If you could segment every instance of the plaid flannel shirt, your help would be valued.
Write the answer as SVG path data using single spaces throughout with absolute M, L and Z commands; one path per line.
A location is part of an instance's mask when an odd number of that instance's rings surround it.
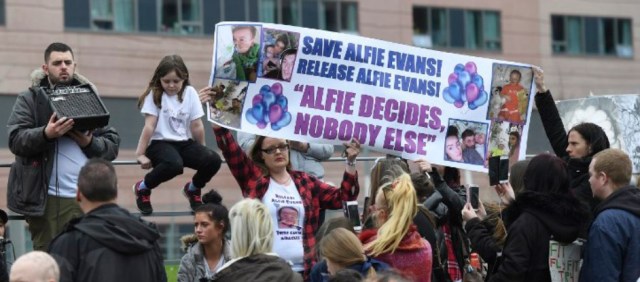
M 302 200 L 305 211 L 305 217 L 303 229 L 304 265 L 304 278 L 308 281 L 310 270 L 315 262 L 314 249 L 316 243 L 315 233 L 318 228 L 319 213 L 321 208 L 328 209 L 342 209 L 342 201 L 356 201 L 359 191 L 359 186 L 356 173 L 352 174 L 345 172 L 339 189 L 323 182 L 308 174 L 300 171 L 289 171 Z M 261 170 L 241 148 L 228 129 L 220 127 L 214 130 L 218 146 L 221 150 L 229 168 L 240 187 L 244 197 L 262 199 L 269 187 L 270 177 L 263 175 Z

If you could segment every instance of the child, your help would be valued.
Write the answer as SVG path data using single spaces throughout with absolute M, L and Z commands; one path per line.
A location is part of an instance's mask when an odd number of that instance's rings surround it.
M 520 84 L 521 77 L 521 73 L 517 70 L 511 70 L 509 84 L 504 85 L 500 94 L 505 100 L 504 104 L 501 107 L 499 115 L 498 114 L 499 119 L 505 120 L 514 123 L 521 123 L 522 121 L 521 114 L 519 110 L 520 109 L 518 96 L 519 92 L 524 91 L 524 88 Z
M 221 159 L 219 155 L 205 146 L 203 122 L 200 118 L 204 115 L 197 91 L 190 85 L 188 71 L 181 57 L 177 55 L 171 55 L 163 58 L 156 69 L 148 87 L 139 99 L 138 106 L 145 117 L 145 122 L 136 151 L 137 159 L 143 169 L 154 168 L 144 176 L 144 180 L 137 182 L 133 188 L 136 198 L 136 204 L 142 214 L 149 214 L 153 212 L 150 200 L 151 189 L 183 173 L 184 166 L 197 170 L 191 181 L 184 186 L 182 190 L 184 196 L 188 198 L 192 211 L 201 205 L 201 189 L 217 172 L 221 165 Z
M 266 45 L 264 49 L 265 58 L 263 59 L 262 66 L 263 75 L 265 75 L 269 72 L 278 68 L 279 62 L 276 58 L 274 54 L 275 45 Z
M 260 48 L 258 44 L 254 43 L 254 41 L 257 31 L 256 26 L 235 26 L 232 30 L 233 40 L 235 51 L 232 57 L 232 61 L 235 63 L 236 69 L 236 80 L 255 82 L 256 78 L 257 66 L 259 59 L 259 52 Z

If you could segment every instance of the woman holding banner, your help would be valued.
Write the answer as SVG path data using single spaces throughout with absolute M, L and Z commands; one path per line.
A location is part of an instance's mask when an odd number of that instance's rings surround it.
M 534 67 L 534 75 L 537 91 L 535 98 L 536 105 L 540 114 L 541 120 L 548 138 L 553 148 L 556 155 L 562 158 L 567 162 L 567 166 L 570 182 L 570 187 L 573 193 L 582 201 L 590 205 L 592 212 L 599 202 L 598 200 L 594 198 L 588 180 L 588 168 L 593 156 L 597 153 L 610 147 L 608 138 L 602 128 L 595 124 L 586 122 L 573 126 L 567 133 L 561 119 L 557 108 L 549 90 L 545 87 L 544 80 L 544 75 L 541 69 Z
M 274 230 L 275 235 L 273 251 L 286 260 L 292 263 L 293 271 L 304 272 L 304 278 L 308 279 L 311 268 L 315 261 L 313 250 L 316 242 L 314 235 L 318 228 L 318 220 L 320 209 L 341 209 L 343 201 L 352 201 L 357 199 L 359 188 L 355 160 L 360 151 L 360 143 L 355 139 L 350 143 L 345 144 L 347 157 L 345 173 L 339 188 L 334 187 L 304 172 L 291 170 L 291 165 L 289 161 L 289 143 L 284 139 L 258 136 L 248 156 L 242 149 L 234 138 L 229 130 L 214 124 L 213 128 L 218 146 L 222 151 L 228 166 L 241 189 L 244 197 L 259 199 L 268 207 L 275 223 Z M 278 212 L 284 207 L 297 210 L 299 215 L 297 225 L 279 229 L 277 223 Z M 208 96 L 206 88 L 201 90 L 201 96 L 205 101 Z

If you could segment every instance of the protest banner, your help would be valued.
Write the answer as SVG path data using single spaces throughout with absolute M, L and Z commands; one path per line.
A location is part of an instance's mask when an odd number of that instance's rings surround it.
M 633 173 L 640 173 L 640 128 L 640 95 L 613 95 L 609 96 L 601 96 L 578 99 L 565 100 L 557 102 L 557 107 L 566 129 L 567 130 L 579 123 L 584 122 L 591 122 L 601 126 L 609 139 L 611 148 L 617 148 L 623 150 L 630 156 L 633 166 Z
M 578 241 L 568 244 L 562 244 L 554 240 L 550 240 L 549 247 L 549 268 L 551 276 L 551 281 L 558 282 L 575 282 L 579 281 L 579 275 L 582 264 L 581 253 L 582 242 Z
M 341 144 L 355 138 L 373 150 L 410 159 L 426 158 L 433 163 L 477 171 L 486 172 L 486 159 L 493 155 L 509 155 L 516 159 L 524 158 L 534 87 L 532 70 L 529 65 L 436 51 L 352 35 L 283 25 L 247 22 L 222 22 L 216 25 L 210 83 L 214 90 L 208 112 L 209 120 L 227 128 L 268 136 L 300 141 L 334 144 Z

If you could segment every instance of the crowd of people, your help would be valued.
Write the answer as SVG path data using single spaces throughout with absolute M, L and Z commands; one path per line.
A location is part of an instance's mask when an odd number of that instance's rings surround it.
M 179 55 L 164 56 L 138 103 L 145 120 L 135 156 L 143 169 L 152 169 L 132 188 L 141 214 L 152 214 L 150 191 L 191 167 L 197 172 L 181 189 L 193 212 L 194 232 L 181 237 L 184 252 L 177 276 L 178 281 L 452 281 L 551 281 L 549 240 L 567 244 L 580 240 L 584 250 L 579 281 L 640 281 L 640 189 L 631 184 L 632 166 L 629 156 L 621 150 L 609 148 L 607 136 L 597 124 L 581 123 L 566 131 L 540 69 L 535 69 L 536 104 L 555 154 L 540 154 L 527 161 L 512 162 L 509 182 L 494 187 L 500 202 L 479 202 L 477 208 L 472 205 L 458 168 L 436 166 L 423 159 L 414 161 L 412 173 L 409 161 L 393 157 L 379 158 L 370 175 L 371 199 L 366 199 L 360 231 L 346 218 L 323 219 L 323 210 L 343 208 L 343 202 L 358 200 L 360 189 L 356 161 L 361 149 L 357 138 L 344 144 L 345 170 L 338 186 L 326 182 L 321 162 L 333 154 L 333 146 L 293 141 L 280 138 L 239 134 L 238 142 L 230 130 L 213 124 L 216 142 L 245 199 L 226 209 L 218 191 L 201 192 L 221 167 L 221 157 L 205 145 L 201 103 L 211 100 L 211 86 L 197 91 L 190 84 L 188 70 Z M 0 280 L 16 281 L 167 281 L 157 226 L 117 206 L 118 179 L 111 161 L 117 157 L 120 138 L 114 127 L 106 127 L 88 131 L 75 131 L 73 119 L 57 116 L 47 104 L 47 90 L 61 86 L 93 84 L 75 71 L 74 53 L 67 44 L 53 43 L 46 49 L 42 69 L 33 73 L 33 86 L 19 95 L 8 122 L 9 146 L 16 159 L 10 173 L 8 188 L 8 208 L 26 216 L 35 250 L 18 258 L 9 269 L 0 267 Z M 481 163 L 485 152 L 476 132 L 465 130 L 460 137 L 450 129 L 450 159 Z M 520 134 L 511 134 L 509 147 L 520 147 Z M 0 235 L 4 234 L 7 215 L 0 212 Z M 238 29 L 248 38 L 256 35 L 251 29 Z M 511 73 L 512 82 L 520 79 L 520 73 Z M 254 52 L 249 44 L 246 52 Z

